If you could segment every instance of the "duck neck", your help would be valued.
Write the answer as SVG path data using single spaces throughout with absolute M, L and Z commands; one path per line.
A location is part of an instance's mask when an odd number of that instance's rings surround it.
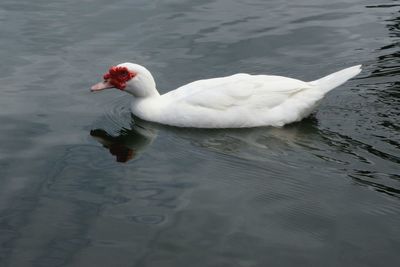
M 150 98 L 159 97 L 160 95 L 156 89 L 156 85 L 153 79 L 139 79 L 134 81 L 134 83 L 131 83 L 129 87 L 125 89 L 126 92 L 131 94 L 136 98 L 142 98 L 142 99 L 146 98 Z
M 157 87 L 151 87 L 153 88 L 149 88 L 147 92 L 148 92 L 147 98 L 148 97 L 153 97 L 151 98 L 156 97 L 160 97 L 160 95 L 157 89 L 155 88 Z

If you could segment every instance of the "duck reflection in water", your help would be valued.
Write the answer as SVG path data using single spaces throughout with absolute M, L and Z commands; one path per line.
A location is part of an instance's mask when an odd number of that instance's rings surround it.
M 182 140 L 185 140 L 196 146 L 205 148 L 209 150 L 225 154 L 230 154 L 239 157 L 245 157 L 250 151 L 250 154 L 257 154 L 257 150 L 261 150 L 262 154 L 261 158 L 268 157 L 268 154 L 285 149 L 289 146 L 293 145 L 293 142 L 307 142 L 308 139 L 314 138 L 318 131 L 316 125 L 318 124 L 313 115 L 299 123 L 295 123 L 281 128 L 269 127 L 234 129 L 212 129 L 182 128 L 167 126 L 141 120 L 135 116 L 129 129 L 123 127 L 114 135 L 102 129 L 92 129 L 89 134 L 105 147 L 115 157 L 117 162 L 126 162 L 138 157 L 158 136 L 158 132 L 162 129 L 164 133 L 170 133 Z M 172 138 L 173 142 L 178 141 Z
M 115 136 L 102 129 L 94 129 L 90 131 L 90 135 L 100 143 L 106 148 L 107 148 L 112 155 L 116 157 L 116 161 L 122 163 L 127 162 L 132 159 L 138 156 L 147 146 L 151 144 L 156 137 L 158 130 L 154 128 L 148 127 L 141 125 L 135 123 L 131 125 L 130 129 L 126 128 L 121 128 Z

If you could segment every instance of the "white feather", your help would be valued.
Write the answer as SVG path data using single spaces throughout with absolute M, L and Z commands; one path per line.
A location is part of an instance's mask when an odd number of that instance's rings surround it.
M 139 90 L 147 90 L 151 92 L 156 92 L 155 84 L 150 82 L 146 85 L 141 84 L 139 89 L 137 82 L 127 83 L 127 91 L 135 96 L 132 105 L 132 112 L 137 116 L 145 120 L 176 126 L 185 127 L 214 128 L 233 128 L 267 126 L 280 126 L 300 120 L 309 115 L 328 91 L 340 85 L 360 72 L 362 66 L 355 66 L 332 74 L 318 80 L 310 82 L 306 82 L 295 79 L 280 76 L 237 74 L 231 76 L 195 81 L 160 96 L 158 93 L 151 93 L 144 97 L 134 94 Z M 125 63 L 124 66 L 140 75 L 152 75 L 147 71 L 141 71 L 143 67 L 135 64 Z M 152 77 L 143 80 L 155 81 Z

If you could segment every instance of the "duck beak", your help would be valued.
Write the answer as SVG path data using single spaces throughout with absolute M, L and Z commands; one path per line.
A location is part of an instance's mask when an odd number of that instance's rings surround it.
M 103 81 L 103 82 L 98 83 L 92 86 L 91 88 L 91 92 L 104 90 L 105 89 L 113 88 L 114 86 L 107 81 Z

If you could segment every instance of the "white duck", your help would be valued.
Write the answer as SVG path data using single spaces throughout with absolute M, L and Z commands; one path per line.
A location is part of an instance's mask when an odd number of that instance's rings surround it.
M 133 114 L 144 120 L 180 127 L 215 128 L 238 128 L 264 126 L 280 126 L 301 120 L 310 114 L 327 92 L 340 85 L 361 72 L 361 65 L 350 67 L 311 82 L 306 82 L 295 79 L 280 76 L 258 75 L 252 75 L 241 73 L 230 76 L 196 81 L 180 87 L 163 95 L 158 94 L 153 76 L 147 69 L 137 64 L 129 63 L 124 63 L 110 68 L 109 72 L 104 75 L 104 81 L 93 86 L 90 91 L 98 91 L 109 88 L 117 88 L 134 96 L 131 107 Z

